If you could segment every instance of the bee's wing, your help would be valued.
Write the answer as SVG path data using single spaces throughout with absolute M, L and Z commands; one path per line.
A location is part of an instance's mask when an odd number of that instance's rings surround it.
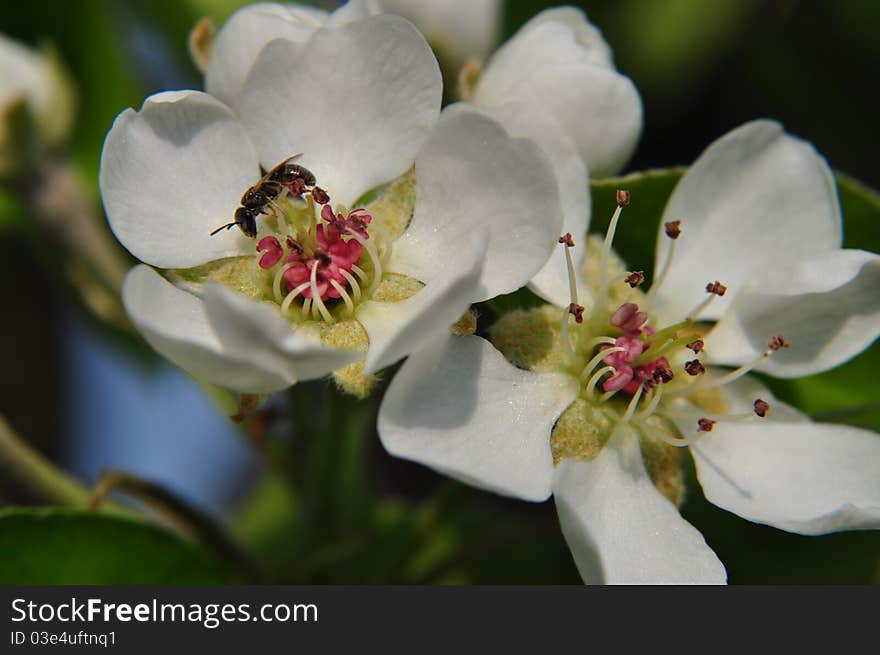
M 275 175 L 276 172 L 286 165 L 291 161 L 301 156 L 304 153 L 297 153 L 290 156 L 278 164 L 265 174 L 258 184 L 260 184 L 268 180 Z

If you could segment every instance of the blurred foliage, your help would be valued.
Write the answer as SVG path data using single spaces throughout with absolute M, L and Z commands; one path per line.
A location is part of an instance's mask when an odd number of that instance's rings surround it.
M 576 583 L 580 581 L 558 526 L 552 503 L 532 504 L 509 501 L 459 485 L 418 466 L 390 458 L 382 450 L 373 429 L 375 406 L 343 397 L 324 383 L 310 383 L 285 394 L 292 420 L 279 422 L 254 443 L 266 460 L 267 475 L 243 504 L 231 528 L 272 582 L 383 582 Z M 847 0 L 820 3 L 807 0 L 596 0 L 580 3 L 614 47 L 617 65 L 641 90 L 645 107 L 645 132 L 631 165 L 632 171 L 691 162 L 709 142 L 744 121 L 765 116 L 781 120 L 789 131 L 811 142 L 836 166 L 875 186 L 880 180 L 875 162 L 876 102 L 873 96 L 880 57 L 880 4 L 873 0 Z M 31 45 L 49 43 L 78 86 L 78 114 L 69 153 L 90 199 L 99 207 L 97 176 L 103 138 L 116 115 L 126 107 L 139 107 L 145 95 L 168 88 L 200 88 L 201 80 L 186 52 L 186 34 L 199 17 L 210 16 L 218 25 L 243 2 L 236 0 L 71 0 L 53 5 L 0 3 L 0 30 Z M 0 513 L 0 582 L 221 582 L 231 579 L 209 555 L 162 530 L 131 520 L 70 510 L 17 510 Z M 0 382 L 1 411 L 47 451 L 56 450 L 60 421 L 59 354 L 52 338 L 75 281 L 35 223 L 31 204 L 0 187 L 0 289 L 11 299 L 0 336 L 8 372 Z M 731 582 L 880 582 L 880 535 L 872 532 L 803 537 L 746 522 L 705 502 L 691 473 L 691 491 L 683 512 L 703 533 L 729 569 Z M 880 429 L 880 400 L 874 375 L 880 352 L 876 343 L 865 355 L 834 370 L 797 381 L 771 381 L 775 392 L 820 419 Z M 592 231 L 603 232 L 613 210 L 615 188 L 625 186 L 634 193 L 615 246 L 632 266 L 652 271 L 655 236 L 664 205 L 683 169 L 673 168 L 593 183 Z M 880 251 L 878 195 L 848 177 L 838 174 L 848 246 Z M 504 35 L 509 35 L 548 2 L 519 0 L 507 3 Z M 482 323 L 499 311 L 540 302 L 531 292 L 521 291 L 483 305 Z
M 9 509 L 0 512 L 0 584 L 219 584 L 231 580 L 218 563 L 199 549 L 165 531 L 138 520 L 83 511 L 51 509 Z

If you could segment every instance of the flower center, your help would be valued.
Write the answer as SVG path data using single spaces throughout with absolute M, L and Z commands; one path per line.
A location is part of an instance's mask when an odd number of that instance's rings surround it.
M 643 452 L 664 461 L 663 446 L 688 446 L 709 432 L 718 421 L 757 420 L 767 415 L 771 407 L 764 400 L 756 399 L 753 411 L 738 415 L 726 414 L 721 388 L 747 374 L 765 358 L 788 345 L 780 335 L 770 339 L 767 350 L 756 361 L 719 375 L 710 374 L 701 356 L 706 348 L 708 325 L 700 318 L 709 305 L 725 295 L 727 288 L 717 279 L 706 284 L 707 297 L 679 321 L 669 321 L 651 309 L 653 298 L 669 271 L 676 241 L 683 233 L 680 221 L 665 223 L 665 232 L 673 246 L 649 292 L 639 289 L 646 279 L 642 271 L 627 271 L 611 248 L 629 193 L 618 191 L 617 206 L 604 239 L 592 238 L 587 242 L 584 276 L 591 290 L 592 306 L 580 305 L 577 278 L 571 252 L 576 245 L 570 233 L 560 237 L 567 263 L 570 303 L 560 311 L 547 306 L 503 316 L 492 329 L 492 341 L 515 365 L 539 371 L 563 370 L 579 382 L 580 396 L 557 422 L 553 432 L 554 459 L 595 457 L 618 425 L 629 424 L 641 437 Z M 706 413 L 686 435 L 680 431 L 681 418 L 692 413 L 694 404 Z
M 595 300 L 592 311 L 578 304 L 577 278 L 571 253 L 576 244 L 569 233 L 558 240 L 563 245 L 567 264 L 571 302 L 563 313 L 560 333 L 566 368 L 576 373 L 583 384 L 582 396 L 591 403 L 604 404 L 620 393 L 632 397 L 625 403 L 609 404 L 618 421 L 638 423 L 669 408 L 670 403 L 660 404 L 664 394 L 670 399 L 685 396 L 692 400 L 699 392 L 713 390 L 740 378 L 775 351 L 788 346 L 783 337 L 775 336 L 768 343 L 768 348 L 758 360 L 721 376 L 695 381 L 708 370 L 699 357 L 706 345 L 701 335 L 707 330 L 698 323 L 700 316 L 714 300 L 725 295 L 727 287 L 719 281 L 710 281 L 706 286 L 707 298 L 696 306 L 684 320 L 668 325 L 653 324 L 656 318 L 648 311 L 654 294 L 665 278 L 674 255 L 674 245 L 682 233 L 681 221 L 672 221 L 665 224 L 665 233 L 673 242 L 657 280 L 646 295 L 638 289 L 645 280 L 643 272 L 615 270 L 623 265 L 609 266 L 612 255 L 611 247 L 624 207 L 630 203 L 630 193 L 618 190 L 617 205 L 599 254 L 599 269 L 592 282 Z M 684 435 L 669 435 L 675 445 L 688 445 Z M 611 299 L 612 286 L 617 288 L 617 300 Z M 705 423 L 698 426 L 697 433 L 706 433 Z M 622 288 L 624 301 L 619 303 Z M 762 413 L 766 415 L 769 405 Z
M 314 320 L 332 324 L 341 319 L 353 317 L 357 304 L 376 289 L 382 277 L 383 268 L 381 250 L 371 238 L 372 216 L 363 208 L 348 210 L 338 206 L 334 208 L 328 195 L 318 187 L 311 189 L 291 189 L 291 193 L 276 199 L 259 228 L 263 235 L 256 244 L 254 282 L 269 297 L 279 304 L 282 314 L 293 321 Z

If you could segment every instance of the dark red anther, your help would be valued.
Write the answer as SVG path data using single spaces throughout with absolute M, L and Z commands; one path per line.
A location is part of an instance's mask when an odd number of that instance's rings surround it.
M 759 398 L 754 401 L 754 413 L 761 418 L 765 418 L 770 409 L 770 404 L 763 400 Z
M 584 307 L 575 303 L 570 303 L 568 310 L 575 318 L 576 323 L 581 324 L 584 320 L 583 316 L 585 309 Z
M 674 378 L 674 374 L 671 368 L 667 365 L 659 365 L 654 369 L 652 377 L 655 383 L 668 383 Z
M 664 222 L 664 228 L 665 234 L 671 239 L 675 240 L 680 236 L 681 232 L 681 220 L 673 220 L 675 221 Z
M 631 195 L 629 191 L 620 189 L 616 191 L 616 199 L 617 205 L 621 207 L 626 206 L 630 204 Z
M 560 244 L 564 244 L 568 247 L 574 247 L 575 245 L 574 241 L 573 241 L 571 233 L 567 233 L 564 235 L 559 237 L 558 241 Z
M 727 287 L 720 282 L 716 280 L 715 282 L 711 282 L 706 285 L 706 292 L 717 295 L 720 297 L 726 295 Z
M 644 283 L 645 277 L 643 271 L 636 271 L 629 274 L 624 280 L 631 288 L 635 288 L 639 286 Z
M 315 186 L 311 191 L 313 200 L 317 203 L 321 205 L 326 205 L 330 200 L 330 196 L 325 190 L 320 187 Z
M 704 348 L 704 343 L 702 339 L 697 339 L 687 344 L 686 343 L 686 348 L 690 349 L 696 354 L 702 352 Z
M 698 359 L 694 359 L 694 360 L 686 362 L 684 365 L 685 370 L 688 374 L 692 376 L 696 376 L 705 373 L 705 368 L 703 364 Z
M 711 432 L 716 422 L 716 421 L 703 417 L 698 420 L 698 432 Z
M 786 341 L 782 335 L 777 335 L 768 340 L 768 348 L 773 351 L 777 351 L 783 348 L 789 348 L 790 344 Z

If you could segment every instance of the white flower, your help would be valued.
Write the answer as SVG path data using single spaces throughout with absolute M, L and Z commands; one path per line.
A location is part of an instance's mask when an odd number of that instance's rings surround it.
M 323 24 L 339 24 L 387 10 L 413 21 L 454 71 L 468 58 L 472 58 L 460 73 L 469 105 L 500 122 L 513 137 L 532 139 L 542 148 L 553 166 L 564 219 L 563 231 L 579 234 L 588 231 L 590 216 L 589 177 L 617 173 L 630 158 L 642 129 L 642 102 L 632 82 L 615 70 L 609 45 L 580 9 L 569 7 L 550 9 L 535 16 L 493 54 L 483 71 L 473 59 L 484 60 L 497 40 L 500 6 L 492 1 L 415 2 L 408 0 L 350 3 L 332 15 L 309 7 L 263 3 L 247 6 L 236 12 L 217 34 L 206 73 L 206 90 L 237 109 L 243 82 L 258 53 L 272 39 L 282 37 L 299 44 Z M 563 302 L 566 293 L 554 282 L 566 270 L 560 258 L 550 258 L 528 285 L 550 301 Z
M 616 71 L 609 46 L 597 28 L 589 22 L 582 11 L 572 6 L 544 10 L 529 21 L 493 54 L 479 75 L 465 94 L 474 105 L 491 110 L 508 105 L 521 105 L 516 111 L 533 120 L 542 116 L 570 138 L 594 177 L 606 176 L 620 171 L 629 159 L 637 143 L 642 127 L 642 107 L 639 95 L 631 80 Z M 541 143 L 540 131 L 535 129 L 535 138 Z
M 126 282 L 122 298 L 135 324 L 158 351 L 201 380 L 243 392 L 269 392 L 334 371 L 339 382 L 355 393 L 367 393 L 371 374 L 446 332 L 471 303 L 515 290 L 540 268 L 552 250 L 561 219 L 552 170 L 534 143 L 510 138 L 497 122 L 461 107 L 439 113 L 441 84 L 437 63 L 422 36 L 404 19 L 393 15 L 352 16 L 356 3 L 326 17 L 300 40 L 273 39 L 254 58 L 242 83 L 242 68 L 230 65 L 227 80 L 213 57 L 223 57 L 223 29 L 209 65 L 209 87 L 236 106 L 236 112 L 212 95 L 195 91 L 168 92 L 148 97 L 140 111 L 123 111 L 108 134 L 102 157 L 100 184 L 108 218 L 115 235 L 139 260 L 164 271 L 161 275 L 145 265 L 134 268 Z M 255 220 L 256 242 L 234 227 L 209 236 L 219 226 L 232 221 L 245 191 L 260 179 L 260 164 L 268 170 L 297 153 L 303 154 L 291 162 L 303 167 Z M 263 6 L 261 10 L 283 22 L 287 11 L 306 22 L 311 12 Z
M 642 129 L 642 107 L 639 95 L 633 83 L 615 70 L 610 48 L 597 28 L 589 22 L 581 10 L 571 7 L 547 9 L 534 17 L 494 53 L 482 71 L 474 64 L 462 71 L 461 82 L 470 103 L 501 122 L 513 135 L 532 139 L 544 149 L 553 164 L 564 215 L 564 233 L 585 234 L 589 227 L 591 206 L 588 181 L 590 176 L 598 177 L 618 172 L 630 158 Z M 555 281 L 566 272 L 562 258 L 551 258 L 530 282 L 529 287 L 552 302 L 564 303 L 568 292 Z M 581 264 L 582 249 L 576 252 L 576 264 Z
M 20 153 L 11 151 L 13 139 L 22 136 L 8 133 L 22 127 L 11 123 L 14 119 L 10 114 L 23 105 L 34 121 L 42 145 L 56 145 L 62 142 L 69 133 L 73 122 L 75 101 L 73 89 L 54 52 L 39 52 L 0 33 L 0 160 L 8 160 L 32 153 Z M 0 168 L 6 168 L 21 162 L 0 161 Z
M 381 9 L 400 15 L 412 21 L 424 35 L 440 58 L 441 62 L 453 81 L 467 59 L 476 58 L 481 61 L 487 58 L 498 42 L 501 23 L 501 2 L 497 0 L 447 0 L 428 2 L 421 0 L 381 0 Z
M 869 252 L 841 249 L 841 222 L 835 184 L 827 165 L 808 144 L 786 135 L 776 123 L 757 121 L 737 129 L 710 146 L 680 181 L 667 206 L 659 235 L 654 283 L 646 294 L 638 288 L 642 276 L 628 272 L 609 247 L 623 207 L 618 208 L 605 242 L 591 238 L 584 274 L 591 292 L 580 324 L 577 296 L 566 309 L 550 305 L 504 316 L 491 328 L 492 343 L 474 336 L 452 337 L 410 357 L 390 385 L 379 415 L 379 434 L 390 453 L 426 464 L 463 481 L 500 493 L 535 501 L 554 495 L 563 531 L 583 578 L 590 583 L 723 583 L 725 569 L 697 531 L 676 512 L 684 493 L 680 456 L 689 445 L 704 493 L 711 502 L 750 520 L 805 534 L 880 527 L 880 435 L 859 428 L 817 423 L 775 399 L 748 371 L 789 378 L 827 370 L 857 355 L 880 334 L 880 256 Z
M 369 0 L 353 0 L 332 13 L 307 5 L 264 2 L 247 5 L 233 13 L 219 31 L 213 41 L 205 74 L 205 88 L 207 92 L 222 101 L 234 110 L 238 110 L 243 85 L 257 57 L 267 43 L 275 39 L 284 39 L 296 44 L 304 44 L 320 27 L 336 27 L 380 13 L 377 3 Z

